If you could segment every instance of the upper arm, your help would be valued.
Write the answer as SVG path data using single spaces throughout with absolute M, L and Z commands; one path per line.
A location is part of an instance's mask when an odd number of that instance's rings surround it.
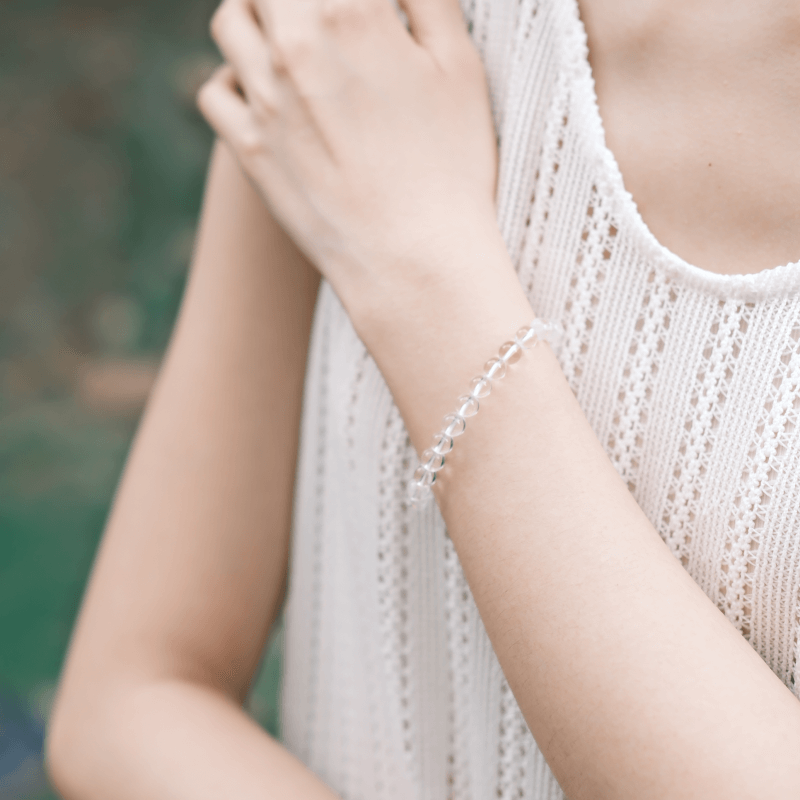
M 208 682 L 238 701 L 244 697 L 282 598 L 286 572 L 291 504 L 305 362 L 318 275 L 271 218 L 227 151 L 219 145 L 212 160 L 192 273 L 173 339 L 135 440 L 89 582 L 60 687 L 56 715 L 88 707 L 98 682 L 175 678 Z

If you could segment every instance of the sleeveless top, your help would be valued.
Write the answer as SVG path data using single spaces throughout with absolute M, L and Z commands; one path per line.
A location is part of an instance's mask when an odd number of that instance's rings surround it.
M 535 313 L 562 323 L 567 333 L 560 364 L 595 433 L 641 508 L 688 572 L 784 683 L 800 696 L 800 262 L 748 275 L 719 275 L 691 266 L 658 243 L 640 217 L 605 141 L 576 0 L 465 0 L 465 13 L 486 66 L 500 145 L 499 225 Z M 409 509 L 404 489 L 417 459 L 390 393 L 330 286 L 323 283 L 316 312 L 306 383 L 286 614 L 282 726 L 285 744 L 341 796 L 355 800 L 551 800 L 564 796 L 526 726 L 493 652 L 437 507 Z

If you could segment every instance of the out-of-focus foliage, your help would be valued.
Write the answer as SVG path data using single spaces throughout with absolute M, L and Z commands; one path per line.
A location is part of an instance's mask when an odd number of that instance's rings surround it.
M 0 0 L 0 697 L 17 697 L 34 727 L 45 719 L 77 606 L 128 445 L 171 328 L 184 283 L 212 136 L 193 106 L 196 89 L 219 60 L 206 32 L 215 0 Z M 270 727 L 276 725 L 274 691 L 280 663 L 273 651 L 254 692 L 253 709 Z M 4 785 L 2 774 L 13 760 L 0 738 L 0 799 L 43 796 L 32 773 L 27 790 Z M 11 715 L 21 713 L 11 700 L 0 704 L 0 736 Z

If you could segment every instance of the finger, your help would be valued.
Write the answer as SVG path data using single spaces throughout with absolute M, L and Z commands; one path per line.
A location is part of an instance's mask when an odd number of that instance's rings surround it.
M 412 36 L 425 48 L 434 50 L 441 45 L 446 45 L 467 35 L 467 27 L 458 0 L 397 0 L 400 6 L 407 16 Z
M 200 89 L 197 96 L 197 105 L 203 116 L 219 137 L 230 143 L 234 150 L 238 152 L 247 143 L 253 124 L 250 109 L 238 90 L 238 82 L 233 68 L 226 64 L 216 70 L 212 76 Z
M 270 62 L 269 50 L 265 36 L 259 25 L 254 9 L 246 0 L 224 0 L 212 17 L 211 28 L 212 35 L 224 58 L 232 67 L 248 98 L 254 94 L 257 86 L 263 89 L 263 83 L 269 80 L 272 72 Z
M 263 22 L 269 38 L 296 35 L 303 31 L 308 31 L 310 26 L 316 22 L 319 16 L 321 0 L 252 0 L 254 8 L 258 16 Z

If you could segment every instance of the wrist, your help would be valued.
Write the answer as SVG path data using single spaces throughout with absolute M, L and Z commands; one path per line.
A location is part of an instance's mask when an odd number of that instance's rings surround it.
M 400 337 L 427 339 L 442 335 L 442 323 L 449 320 L 454 325 L 483 315 L 487 305 L 505 302 L 512 293 L 523 299 L 530 318 L 530 311 L 494 218 L 459 225 L 429 238 L 425 245 L 413 247 L 401 253 L 379 258 L 380 264 L 361 270 L 359 279 L 350 282 L 340 296 L 359 335 L 375 357 L 380 361 L 382 349 Z
M 356 329 L 380 368 L 406 424 L 415 447 L 420 451 L 429 445 L 430 437 L 458 396 L 464 393 L 470 380 L 499 347 L 535 317 L 498 232 L 496 239 L 472 237 L 457 250 L 453 249 L 443 256 L 431 255 L 425 264 L 410 263 L 383 284 L 364 291 L 365 304 L 353 315 Z

